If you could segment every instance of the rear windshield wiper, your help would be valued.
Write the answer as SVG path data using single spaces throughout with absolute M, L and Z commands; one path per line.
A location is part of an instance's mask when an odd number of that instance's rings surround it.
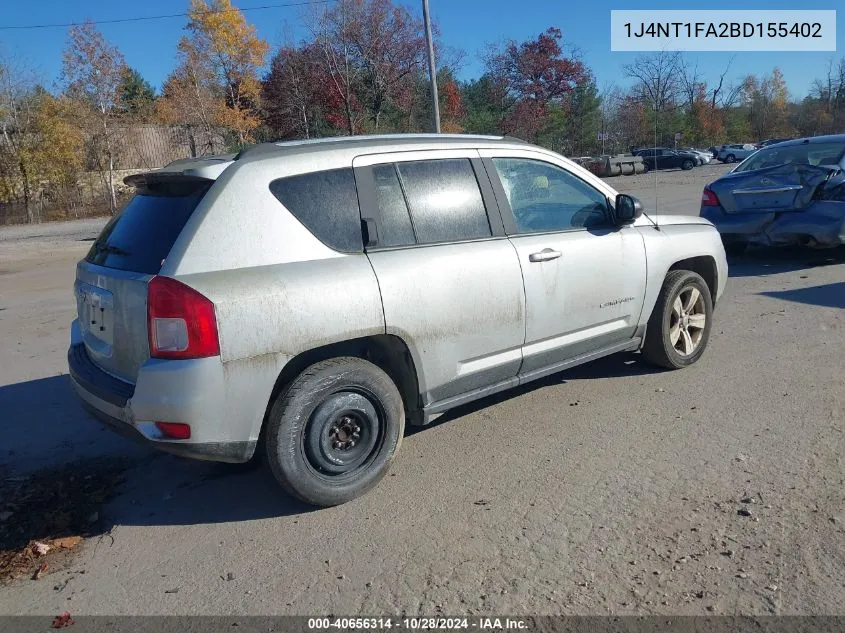
M 105 253 L 118 255 L 123 256 L 127 256 L 131 254 L 128 251 L 112 245 L 102 244 L 95 244 L 94 248 L 97 253 Z

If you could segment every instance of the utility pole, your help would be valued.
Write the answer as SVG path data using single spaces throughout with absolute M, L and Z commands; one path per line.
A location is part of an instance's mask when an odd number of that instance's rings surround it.
M 433 124 L 435 133 L 441 133 L 440 121 L 438 91 L 436 81 L 436 70 L 430 18 L 428 0 L 423 0 L 423 12 L 428 52 L 428 61 L 431 91 Z

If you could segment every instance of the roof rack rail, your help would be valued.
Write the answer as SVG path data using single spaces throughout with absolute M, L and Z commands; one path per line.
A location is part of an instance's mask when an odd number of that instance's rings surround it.
M 350 144 L 397 141 L 418 142 L 445 140 L 462 141 L 504 141 L 523 144 L 529 144 L 525 140 L 510 136 L 475 134 L 432 133 L 393 133 L 389 134 L 375 134 L 327 137 L 306 139 L 271 141 L 250 145 L 243 148 L 236 154 L 233 160 L 237 161 L 242 158 L 256 154 L 272 153 L 274 149 L 294 148 L 312 145 Z
M 442 139 L 470 139 L 501 140 L 506 137 L 501 136 L 473 134 L 427 133 L 392 133 L 390 134 L 374 134 L 358 135 L 338 136 L 308 139 L 302 139 L 286 141 L 278 141 L 273 144 L 281 147 L 314 144 L 341 142 L 347 142 L 383 140 Z

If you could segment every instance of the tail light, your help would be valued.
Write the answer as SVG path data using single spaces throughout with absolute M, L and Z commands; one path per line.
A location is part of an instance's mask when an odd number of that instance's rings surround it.
M 718 198 L 714 192 L 707 187 L 705 187 L 703 191 L 701 203 L 702 206 L 709 207 L 720 206 L 720 202 Z
M 176 440 L 190 439 L 191 435 L 191 429 L 189 425 L 184 423 L 162 422 L 155 422 L 155 425 L 161 432 L 164 436 L 170 439 L 178 439 Z
M 148 330 L 150 353 L 151 358 L 174 359 L 192 359 L 216 356 L 220 353 L 217 327 L 213 303 L 200 293 L 175 279 L 164 277 L 155 277 L 148 283 Z

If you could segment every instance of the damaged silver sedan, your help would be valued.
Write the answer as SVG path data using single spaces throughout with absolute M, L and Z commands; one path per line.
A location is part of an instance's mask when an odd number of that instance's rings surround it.
M 700 215 L 713 223 L 719 231 L 729 254 L 741 254 L 749 244 L 769 246 L 804 245 L 818 247 L 834 247 L 845 244 L 845 134 L 796 139 L 768 146 L 751 155 L 730 172 L 704 188 Z

